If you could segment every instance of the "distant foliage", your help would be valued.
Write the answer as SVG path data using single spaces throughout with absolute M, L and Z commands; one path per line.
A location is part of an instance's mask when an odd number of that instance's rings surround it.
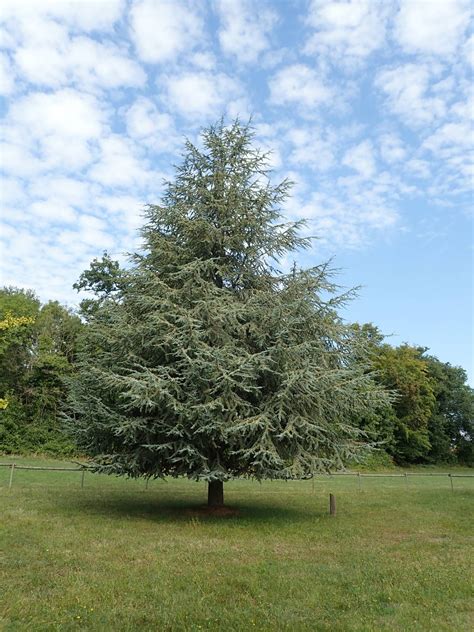
M 389 449 L 398 462 L 414 462 L 424 459 L 428 454 L 430 449 L 429 432 L 428 427 L 430 418 L 433 414 L 436 402 L 433 390 L 433 383 L 428 372 L 428 368 L 422 358 L 423 350 L 404 345 L 395 348 L 388 345 L 382 345 L 373 361 L 373 365 L 379 376 L 381 383 L 398 394 L 392 405 L 393 447 Z
M 467 375 L 463 368 L 442 362 L 435 357 L 429 355 L 424 357 L 429 375 L 432 382 L 436 403 L 428 424 L 430 450 L 427 456 L 428 461 L 434 463 L 445 461 L 456 462 L 473 466 L 474 462 L 474 390 L 467 385 Z
M 65 392 L 64 377 L 72 372 L 75 359 L 77 335 L 82 325 L 80 319 L 55 301 L 42 305 L 32 292 L 14 288 L 2 288 L 0 295 L 0 452 L 9 453 L 42 452 L 54 454 L 71 454 L 76 448 L 69 438 L 62 432 L 59 411 Z
M 373 324 L 354 324 L 353 329 L 371 345 L 371 367 L 375 372 L 375 380 L 394 392 L 395 398 L 386 409 L 371 417 L 360 418 L 358 424 L 375 437 L 381 448 L 399 464 L 457 462 L 470 465 L 474 464 L 473 448 L 474 428 L 474 390 L 468 385 L 466 372 L 460 367 L 455 367 L 427 354 L 427 348 L 404 344 L 394 347 L 384 342 L 384 337 Z

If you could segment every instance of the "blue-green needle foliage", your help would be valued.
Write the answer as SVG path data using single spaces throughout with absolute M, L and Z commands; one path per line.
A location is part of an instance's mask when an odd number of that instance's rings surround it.
M 338 295 L 327 264 L 284 274 L 275 269 L 279 258 L 309 245 L 309 240 L 300 236 L 301 223 L 284 223 L 280 209 L 292 183 L 271 184 L 266 156 L 252 146 L 252 128 L 237 121 L 227 128 L 222 122 L 203 131 L 200 149 L 187 141 L 183 160 L 159 205 L 148 205 L 143 233 L 144 252 L 133 256 L 131 269 L 105 284 L 113 290 L 98 297 L 96 309 L 88 307 L 89 325 L 85 328 L 81 360 L 69 396 L 69 425 L 81 449 L 93 456 L 96 468 L 109 473 L 153 477 L 182 475 L 211 482 L 246 476 L 261 478 L 299 478 L 340 466 L 362 446 L 365 438 L 348 422 L 386 404 L 388 396 L 375 385 L 364 364 L 365 350 L 359 335 L 342 322 L 337 311 L 352 294 Z

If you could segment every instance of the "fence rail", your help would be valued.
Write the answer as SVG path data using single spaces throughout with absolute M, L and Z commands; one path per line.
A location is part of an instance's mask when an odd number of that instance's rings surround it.
M 350 476 L 373 477 L 386 477 L 427 476 L 436 476 L 469 477 L 474 477 L 474 474 L 462 474 L 435 472 L 436 473 L 410 472 L 406 472 L 394 474 L 388 473 L 345 472 L 330 472 L 328 473 L 317 473 L 313 476 Z M 76 471 L 89 470 L 90 466 L 86 464 L 71 468 L 67 467 L 19 465 L 15 463 L 0 463 L 0 467 L 4 467 L 27 470 L 60 471 Z
M 446 477 L 450 479 L 451 489 L 454 492 L 453 478 L 474 478 L 474 474 L 437 473 L 410 472 L 406 472 L 394 474 L 353 472 L 332 472 L 328 473 L 322 473 L 313 475 L 312 480 L 319 476 L 326 477 L 341 476 L 352 476 L 357 477 L 359 490 L 361 490 L 361 478 L 403 478 L 407 482 L 408 477 L 416 477 L 431 476 Z M 15 463 L 0 463 L 0 467 L 10 468 L 10 472 L 8 488 L 12 489 L 14 474 L 15 470 L 55 471 L 68 472 L 81 472 L 81 488 L 84 488 L 84 483 L 85 473 L 91 469 L 87 464 L 82 465 L 78 463 L 76 467 L 66 467 L 19 465 Z M 146 488 L 148 488 L 149 479 L 147 477 L 146 482 Z
M 0 463 L 0 467 L 14 467 L 15 469 L 30 470 L 58 471 L 81 471 L 89 468 L 86 465 L 75 468 L 57 467 L 28 466 L 24 465 L 19 465 L 12 463 Z

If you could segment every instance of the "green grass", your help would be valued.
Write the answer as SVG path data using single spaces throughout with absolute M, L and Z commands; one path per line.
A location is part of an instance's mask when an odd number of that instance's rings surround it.
M 356 477 L 322 477 L 313 482 L 265 482 L 236 481 L 226 484 L 226 503 L 241 510 L 238 518 L 199 518 L 188 514 L 185 509 L 205 502 L 204 484 L 180 480 L 151 482 L 147 491 L 143 481 L 132 481 L 87 474 L 83 491 L 80 486 L 80 473 L 15 471 L 12 489 L 8 490 L 9 469 L 0 467 L 0 630 L 62 630 L 113 631 L 262 630 L 393 631 L 415 630 L 459 632 L 473 627 L 470 545 L 472 541 L 474 478 L 455 478 L 452 493 L 448 477 L 362 478 L 360 492 Z M 328 516 L 328 492 L 336 494 L 338 516 Z M 17 458 L 15 462 L 52 465 L 58 461 Z

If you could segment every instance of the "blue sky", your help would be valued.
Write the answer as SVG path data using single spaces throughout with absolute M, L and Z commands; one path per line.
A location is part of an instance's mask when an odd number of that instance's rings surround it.
M 106 249 L 117 256 L 136 247 L 142 205 L 159 201 L 163 178 L 172 177 L 172 164 L 178 162 L 184 135 L 196 140 L 200 128 L 221 117 L 253 117 L 258 145 L 273 150 L 274 181 L 290 176 L 296 184 L 284 211 L 289 218 L 307 218 L 309 232 L 318 236 L 313 249 L 300 258 L 303 265 L 313 265 L 333 256 L 341 285 L 362 285 L 360 296 L 345 312 L 346 319 L 375 322 L 396 344 L 406 341 L 426 346 L 441 359 L 469 369 L 472 383 L 472 174 L 469 158 L 472 147 L 472 81 L 473 41 L 469 1 L 346 2 L 235 0 L 159 0 L 63 2 L 3 0 L 0 8 L 1 198 L 1 283 L 34 289 L 42 300 L 55 299 L 74 305 L 79 301 L 71 286 L 91 259 Z

